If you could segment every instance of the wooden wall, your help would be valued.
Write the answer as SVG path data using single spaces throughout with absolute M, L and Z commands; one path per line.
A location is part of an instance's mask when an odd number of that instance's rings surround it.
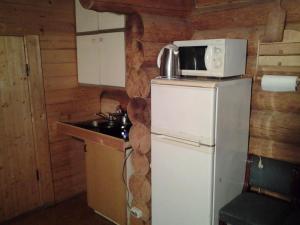
M 85 175 L 83 143 L 57 133 L 55 123 L 58 120 L 77 119 L 89 117 L 100 110 L 99 96 L 100 90 L 96 88 L 79 88 L 77 82 L 76 55 L 74 3 L 74 0 L 4 0 L 0 2 L 0 35 L 22 35 L 26 34 L 39 35 L 40 39 L 41 52 L 45 91 L 46 105 L 48 120 L 49 138 L 51 158 L 51 165 L 53 173 L 55 200 L 60 201 L 85 190 Z
M 265 68 L 257 67 L 257 55 L 259 42 L 262 38 L 264 34 L 264 29 L 267 22 L 268 13 L 272 10 L 276 3 L 270 0 L 262 1 L 251 0 L 243 1 L 227 1 L 217 0 L 213 1 L 201 0 L 197 0 L 197 8 L 190 15 L 189 20 L 192 24 L 194 30 L 193 39 L 222 38 L 241 38 L 248 39 L 248 47 L 247 66 L 246 71 L 247 75 L 254 77 L 255 81 L 253 86 L 251 107 L 252 107 L 250 127 L 250 141 L 249 152 L 255 154 L 277 159 L 300 163 L 300 149 L 299 145 L 300 123 L 300 116 L 297 105 L 300 105 L 300 100 L 299 91 L 292 93 L 274 93 L 266 92 L 261 90 L 260 83 L 257 79 L 264 73 L 283 74 L 300 74 L 300 67 L 287 67 L 277 66 L 271 70 Z M 300 31 L 300 0 L 284 0 L 282 3 L 283 8 L 287 11 L 286 24 L 285 29 Z M 285 49 L 278 55 L 285 55 Z

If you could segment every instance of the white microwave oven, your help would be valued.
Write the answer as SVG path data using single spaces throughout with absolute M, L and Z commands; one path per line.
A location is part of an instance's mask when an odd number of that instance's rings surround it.
M 239 39 L 210 39 L 206 40 L 198 40 L 176 41 L 172 43 L 178 47 L 179 53 L 179 67 L 181 75 L 190 76 L 224 77 L 236 76 L 245 74 L 246 58 L 247 44 L 247 40 Z

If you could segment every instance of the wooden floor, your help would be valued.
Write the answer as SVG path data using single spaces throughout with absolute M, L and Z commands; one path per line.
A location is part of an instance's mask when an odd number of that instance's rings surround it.
M 86 199 L 84 194 L 63 202 L 54 206 L 47 208 L 37 210 L 26 214 L 16 218 L 8 222 L 1 224 L 2 225 L 114 225 L 110 222 L 96 214 L 87 206 Z

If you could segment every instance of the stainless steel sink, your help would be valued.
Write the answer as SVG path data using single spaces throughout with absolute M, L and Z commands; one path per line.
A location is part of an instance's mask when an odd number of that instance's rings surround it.
M 93 120 L 74 123 L 72 125 L 82 128 L 90 130 L 112 136 L 123 139 L 128 140 L 128 135 L 131 124 L 123 125 L 122 123 L 115 121 L 99 119 L 100 120 Z

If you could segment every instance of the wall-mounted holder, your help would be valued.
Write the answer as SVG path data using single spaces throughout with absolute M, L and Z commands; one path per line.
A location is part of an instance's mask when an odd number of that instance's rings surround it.
M 279 92 L 293 92 L 297 91 L 297 87 L 299 86 L 300 82 L 300 78 L 297 76 L 276 75 L 263 75 L 262 78 L 258 79 L 261 81 L 261 86 L 262 90 L 266 91 Z

